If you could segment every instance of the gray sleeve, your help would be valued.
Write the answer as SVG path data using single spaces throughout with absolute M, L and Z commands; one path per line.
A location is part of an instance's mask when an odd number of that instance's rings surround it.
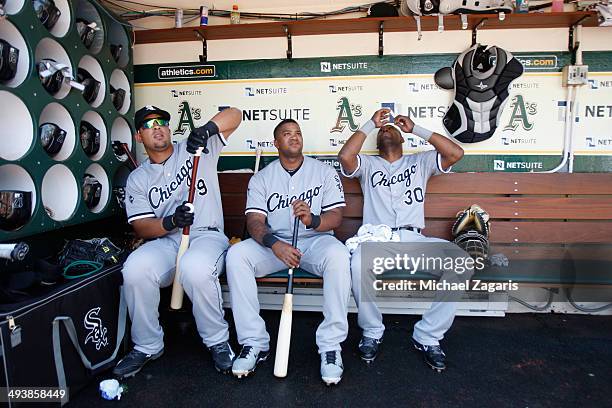
M 267 216 L 267 210 L 265 190 L 264 180 L 261 176 L 262 173 L 258 173 L 257 175 L 252 176 L 249 182 L 247 193 L 247 200 L 245 214 L 252 213 L 259 213 Z
M 126 184 L 125 207 L 128 219 L 128 224 L 139 219 L 148 218 L 155 218 L 156 216 L 147 199 L 146 188 L 142 188 L 138 175 L 143 173 L 135 172 L 129 176 Z
M 219 157 L 223 148 L 227 145 L 227 141 L 222 133 L 213 136 L 209 139 L 207 148 L 209 149 L 209 153 L 212 157 L 217 158 Z
M 370 166 L 370 157 L 366 155 L 358 154 L 357 157 L 357 166 L 356 170 L 349 174 L 345 171 L 341 164 L 340 166 L 341 174 L 348 178 L 360 178 L 364 176 L 367 172 Z
M 321 204 L 321 209 L 322 213 L 338 207 L 342 207 L 346 206 L 342 184 L 339 174 L 330 166 L 326 166 L 330 168 L 325 174 L 323 189 L 323 194 Z
M 424 175 L 428 177 L 433 175 L 437 175 L 451 172 L 452 166 L 445 170 L 442 168 L 441 161 L 441 156 L 436 150 L 432 150 L 418 154 L 419 163 L 423 167 L 424 171 Z

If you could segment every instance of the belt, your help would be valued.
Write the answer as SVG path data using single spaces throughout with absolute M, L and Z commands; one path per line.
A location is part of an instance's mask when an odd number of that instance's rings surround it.
M 392 231 L 405 230 L 407 230 L 419 233 L 421 232 L 421 229 L 416 227 L 408 226 L 399 226 L 401 227 L 392 228 L 391 227 Z
M 197 231 L 212 231 L 219 232 L 219 229 L 216 227 L 199 227 L 194 229 Z

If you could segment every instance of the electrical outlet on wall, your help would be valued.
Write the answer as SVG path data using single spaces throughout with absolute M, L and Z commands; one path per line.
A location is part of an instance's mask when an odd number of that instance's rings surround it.
M 563 86 L 579 85 L 577 86 L 588 85 L 588 65 L 568 65 L 563 68 L 562 75 Z

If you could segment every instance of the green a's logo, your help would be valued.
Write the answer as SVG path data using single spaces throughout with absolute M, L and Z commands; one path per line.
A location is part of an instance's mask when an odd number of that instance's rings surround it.
M 529 131 L 533 129 L 534 123 L 529 121 L 529 116 L 537 114 L 537 103 L 529 103 L 524 100 L 522 95 L 517 95 L 512 98 L 510 106 L 512 110 L 511 116 L 509 122 L 503 129 L 506 130 L 515 131 L 520 124 L 524 130 Z
M 193 121 L 201 119 L 201 109 L 197 108 L 190 108 L 189 104 L 186 100 L 180 103 L 178 110 L 179 120 L 176 128 L 173 132 L 174 135 L 179 134 L 184 135 L 186 131 L 191 132 L 194 127 Z
M 331 129 L 330 133 L 338 132 L 342 132 L 348 124 L 350 130 L 353 132 L 357 131 L 359 127 L 355 122 L 354 117 L 360 117 L 362 114 L 362 105 L 351 105 L 347 97 L 343 97 L 338 100 L 336 109 L 339 113 L 335 126 Z

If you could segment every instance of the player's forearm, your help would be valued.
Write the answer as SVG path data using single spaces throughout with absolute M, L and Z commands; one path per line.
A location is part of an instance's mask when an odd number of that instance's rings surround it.
M 250 236 L 263 246 L 264 244 L 264 237 L 270 233 L 269 229 L 265 222 L 265 217 L 259 214 L 247 213 L 247 229 Z M 260 217 L 264 217 L 263 219 Z
M 442 164 L 444 168 L 447 168 L 459 161 L 463 157 L 464 153 L 462 147 L 455 143 L 447 137 L 434 132 L 428 142 L 433 145 L 438 152 L 439 152 L 442 159 Z
M 163 219 L 159 218 L 146 218 L 137 220 L 132 223 L 132 226 L 136 235 L 140 238 L 147 239 L 152 239 L 156 238 L 161 237 L 169 233 L 163 226 Z
M 240 124 L 242 119 L 242 113 L 239 109 L 232 107 L 225 109 L 218 113 L 211 119 L 217 126 L 226 139 L 232 134 Z
M 339 152 L 338 157 L 343 169 L 348 174 L 354 172 L 357 168 L 358 164 L 358 160 L 357 156 L 361 150 L 366 139 L 367 135 L 361 129 L 356 132 L 348 139 Z
M 320 215 L 321 224 L 314 230 L 320 232 L 325 232 L 333 230 L 340 226 L 343 216 L 343 208 L 335 208 Z

